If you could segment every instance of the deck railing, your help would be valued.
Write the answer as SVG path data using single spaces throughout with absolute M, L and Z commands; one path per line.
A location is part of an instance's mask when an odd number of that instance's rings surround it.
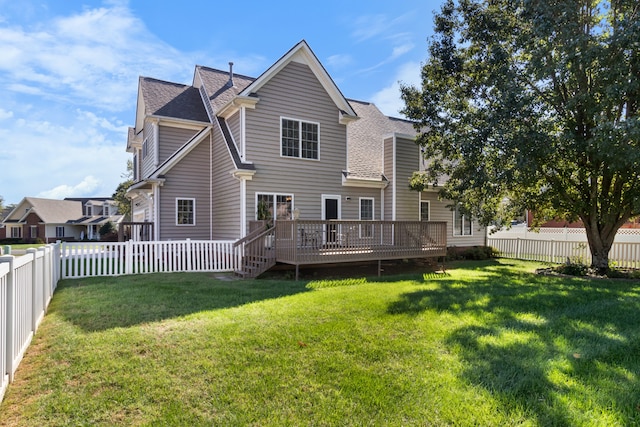
M 411 258 L 446 256 L 446 222 L 400 221 L 295 220 L 291 221 L 277 221 L 275 230 L 276 261 L 297 265 Z

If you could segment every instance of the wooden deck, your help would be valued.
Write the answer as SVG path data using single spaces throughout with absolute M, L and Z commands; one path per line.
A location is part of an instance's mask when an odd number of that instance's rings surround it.
M 273 266 L 277 262 L 295 265 L 297 275 L 299 266 L 303 265 L 397 259 L 424 258 L 435 258 L 446 255 L 446 222 L 392 221 L 292 220 L 294 221 L 279 221 L 270 229 L 258 228 L 236 244 L 244 247 L 242 269 L 238 273 L 244 277 L 255 277 Z

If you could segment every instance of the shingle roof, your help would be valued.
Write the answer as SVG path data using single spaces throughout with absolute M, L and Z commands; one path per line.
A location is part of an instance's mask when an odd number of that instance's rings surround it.
M 383 138 L 393 133 L 416 135 L 412 122 L 405 120 L 386 116 L 372 103 L 354 100 L 348 100 L 360 119 L 350 123 L 347 127 L 349 146 L 348 157 L 348 166 L 350 174 L 362 178 L 380 179 L 383 173 Z
M 45 199 L 30 197 L 26 197 L 25 200 L 39 216 L 43 222 L 51 224 L 60 224 L 65 223 L 70 219 L 80 218 L 82 215 L 82 206 L 80 202 L 68 200 Z
M 210 122 L 204 106 L 198 89 L 192 86 L 164 81 L 146 77 L 140 77 L 140 86 L 143 96 L 146 114 L 189 120 L 204 122 Z
M 233 87 L 229 83 L 229 72 L 215 69 L 203 66 L 196 66 L 196 71 L 199 75 L 209 98 L 214 112 L 216 112 L 235 97 L 255 80 L 255 78 L 249 77 L 234 73 L 233 78 Z

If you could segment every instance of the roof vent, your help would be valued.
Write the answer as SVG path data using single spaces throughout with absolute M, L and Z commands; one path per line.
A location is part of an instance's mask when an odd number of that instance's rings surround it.
M 229 80 L 228 85 L 232 87 L 234 86 L 233 77 L 233 67 L 234 63 L 233 62 L 229 62 Z

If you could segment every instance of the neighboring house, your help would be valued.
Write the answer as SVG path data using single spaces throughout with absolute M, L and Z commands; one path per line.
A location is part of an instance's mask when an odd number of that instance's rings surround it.
M 416 133 L 411 122 L 384 116 L 374 104 L 346 99 L 305 41 L 301 41 L 257 78 L 234 74 L 231 63 L 228 72 L 196 65 L 192 85 L 178 84 L 145 77 L 139 79 L 135 126 L 129 129 L 127 151 L 133 154 L 134 182 L 127 193 L 132 201 L 132 221 L 154 223 L 154 240 L 199 239 L 238 239 L 248 234 L 250 222 L 261 218 L 265 209 L 272 219 L 328 219 L 417 221 L 422 220 L 447 221 L 449 246 L 485 245 L 485 230 L 469 219 L 450 210 L 446 201 L 439 200 L 435 191 L 416 192 L 409 190 L 409 177 L 423 166 L 419 148 L 414 141 Z
M 41 240 L 47 243 L 58 241 L 81 240 L 85 239 L 98 240 L 100 227 L 108 222 L 112 222 L 117 226 L 123 219 L 123 215 L 118 215 L 116 202 L 108 198 L 73 198 L 62 200 L 29 197 L 25 197 L 6 217 L 2 222 L 6 231 L 6 238 L 17 239 L 27 242 L 33 242 Z
M 5 239 L 6 237 L 6 228 L 4 224 L 2 223 L 4 219 L 8 216 L 12 209 L 12 207 L 5 207 L 4 209 L 0 210 L 0 241 Z

